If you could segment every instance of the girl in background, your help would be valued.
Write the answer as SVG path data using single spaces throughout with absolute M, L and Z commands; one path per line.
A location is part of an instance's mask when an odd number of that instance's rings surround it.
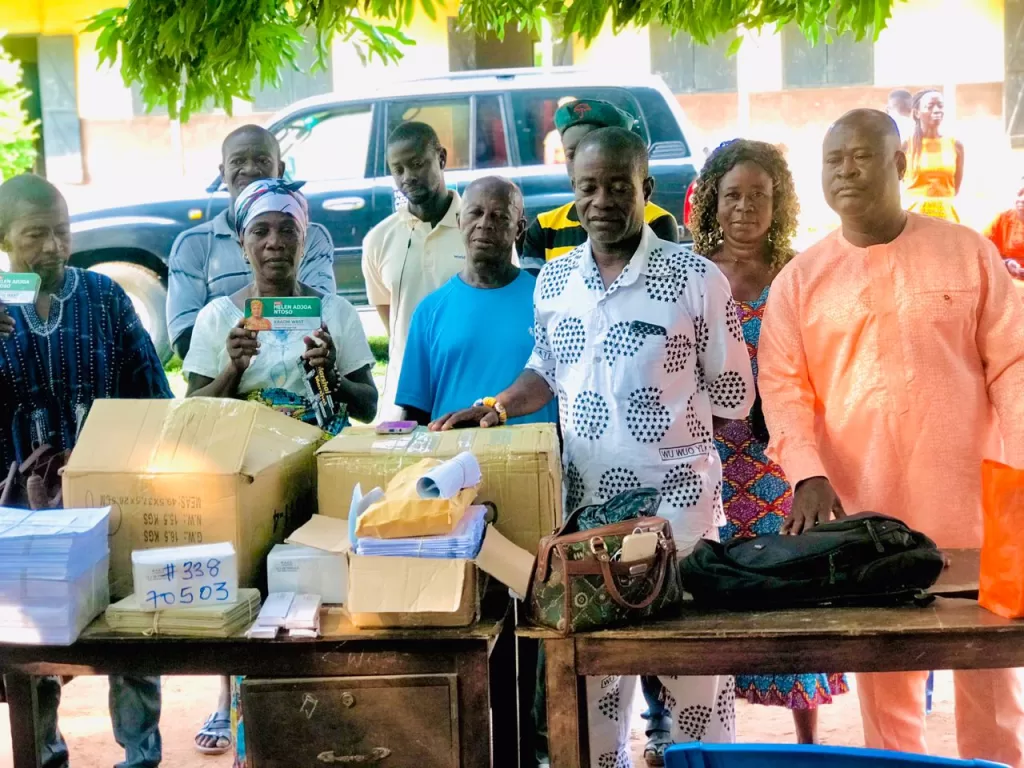
M 907 156 L 908 165 L 904 181 L 909 211 L 960 223 L 953 201 L 960 190 L 964 169 L 964 149 L 962 143 L 952 137 L 943 135 L 944 101 L 942 94 L 934 90 L 923 90 L 914 95 L 912 114 L 915 132 L 904 142 L 903 149 Z

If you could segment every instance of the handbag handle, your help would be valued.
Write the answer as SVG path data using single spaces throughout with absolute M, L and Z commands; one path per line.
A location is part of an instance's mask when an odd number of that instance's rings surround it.
M 624 609 L 642 610 L 650 606 L 662 591 L 667 570 L 667 559 L 670 555 L 665 548 L 659 545 L 658 549 L 660 566 L 655 585 L 650 594 L 641 602 L 634 604 L 629 602 L 623 598 L 616 584 L 610 568 L 610 557 L 602 543 L 600 552 L 595 552 L 601 571 L 605 586 L 613 600 Z

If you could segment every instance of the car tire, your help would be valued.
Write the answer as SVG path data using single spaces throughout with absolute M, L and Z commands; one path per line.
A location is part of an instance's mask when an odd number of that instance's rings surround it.
M 111 278 L 128 294 L 143 325 L 149 333 L 161 362 L 166 364 L 173 356 L 173 352 L 168 335 L 166 320 L 166 304 L 167 292 L 159 276 L 154 272 L 144 267 L 126 262 L 105 262 L 92 266 L 92 270 Z

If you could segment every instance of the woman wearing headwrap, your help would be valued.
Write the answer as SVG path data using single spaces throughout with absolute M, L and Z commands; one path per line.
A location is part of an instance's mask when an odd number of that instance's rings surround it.
M 252 270 L 254 280 L 232 296 L 215 299 L 200 312 L 193 331 L 192 344 L 183 366 L 189 381 L 188 396 L 244 398 L 258 401 L 335 434 L 347 423 L 348 416 L 367 423 L 375 416 L 377 392 L 370 372 L 374 361 L 356 311 L 343 297 L 326 296 L 298 282 L 297 273 L 309 220 L 306 200 L 297 190 L 300 184 L 265 178 L 249 185 L 235 201 L 235 225 L 245 258 Z M 316 296 L 321 298 L 322 327 L 308 335 L 301 331 L 257 331 L 245 329 L 244 307 L 247 298 Z M 305 366 L 324 369 L 336 412 L 318 420 L 313 405 L 306 396 Z
M 183 368 L 189 380 L 187 396 L 221 397 L 254 400 L 307 423 L 320 426 L 326 433 L 337 434 L 348 422 L 348 415 L 369 423 L 376 413 L 377 392 L 371 373 L 374 360 L 356 311 L 344 298 L 323 294 L 297 281 L 309 220 L 306 199 L 297 191 L 301 184 L 266 178 L 249 184 L 235 201 L 234 218 L 237 234 L 254 279 L 234 295 L 215 299 L 199 312 Z M 308 335 L 301 331 L 245 329 L 244 305 L 248 298 L 316 296 L 321 298 L 321 328 Z M 220 733 L 231 727 L 235 749 L 235 766 L 245 766 L 245 747 L 237 685 L 230 688 L 224 678 L 217 711 L 209 717 L 204 728 Z M 318 416 L 306 394 L 305 367 L 324 369 L 335 411 Z M 218 746 L 200 750 L 218 753 L 224 750 Z

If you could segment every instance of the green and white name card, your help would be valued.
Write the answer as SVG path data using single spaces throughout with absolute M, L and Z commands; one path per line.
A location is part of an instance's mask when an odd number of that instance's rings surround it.
M 38 297 L 41 281 L 39 275 L 32 273 L 10 273 L 0 272 L 0 303 L 8 305 L 26 305 L 33 304 Z
M 282 330 L 291 331 L 312 331 L 321 327 L 321 299 L 317 297 L 263 297 L 247 299 L 245 303 L 245 328 L 256 331 Z

